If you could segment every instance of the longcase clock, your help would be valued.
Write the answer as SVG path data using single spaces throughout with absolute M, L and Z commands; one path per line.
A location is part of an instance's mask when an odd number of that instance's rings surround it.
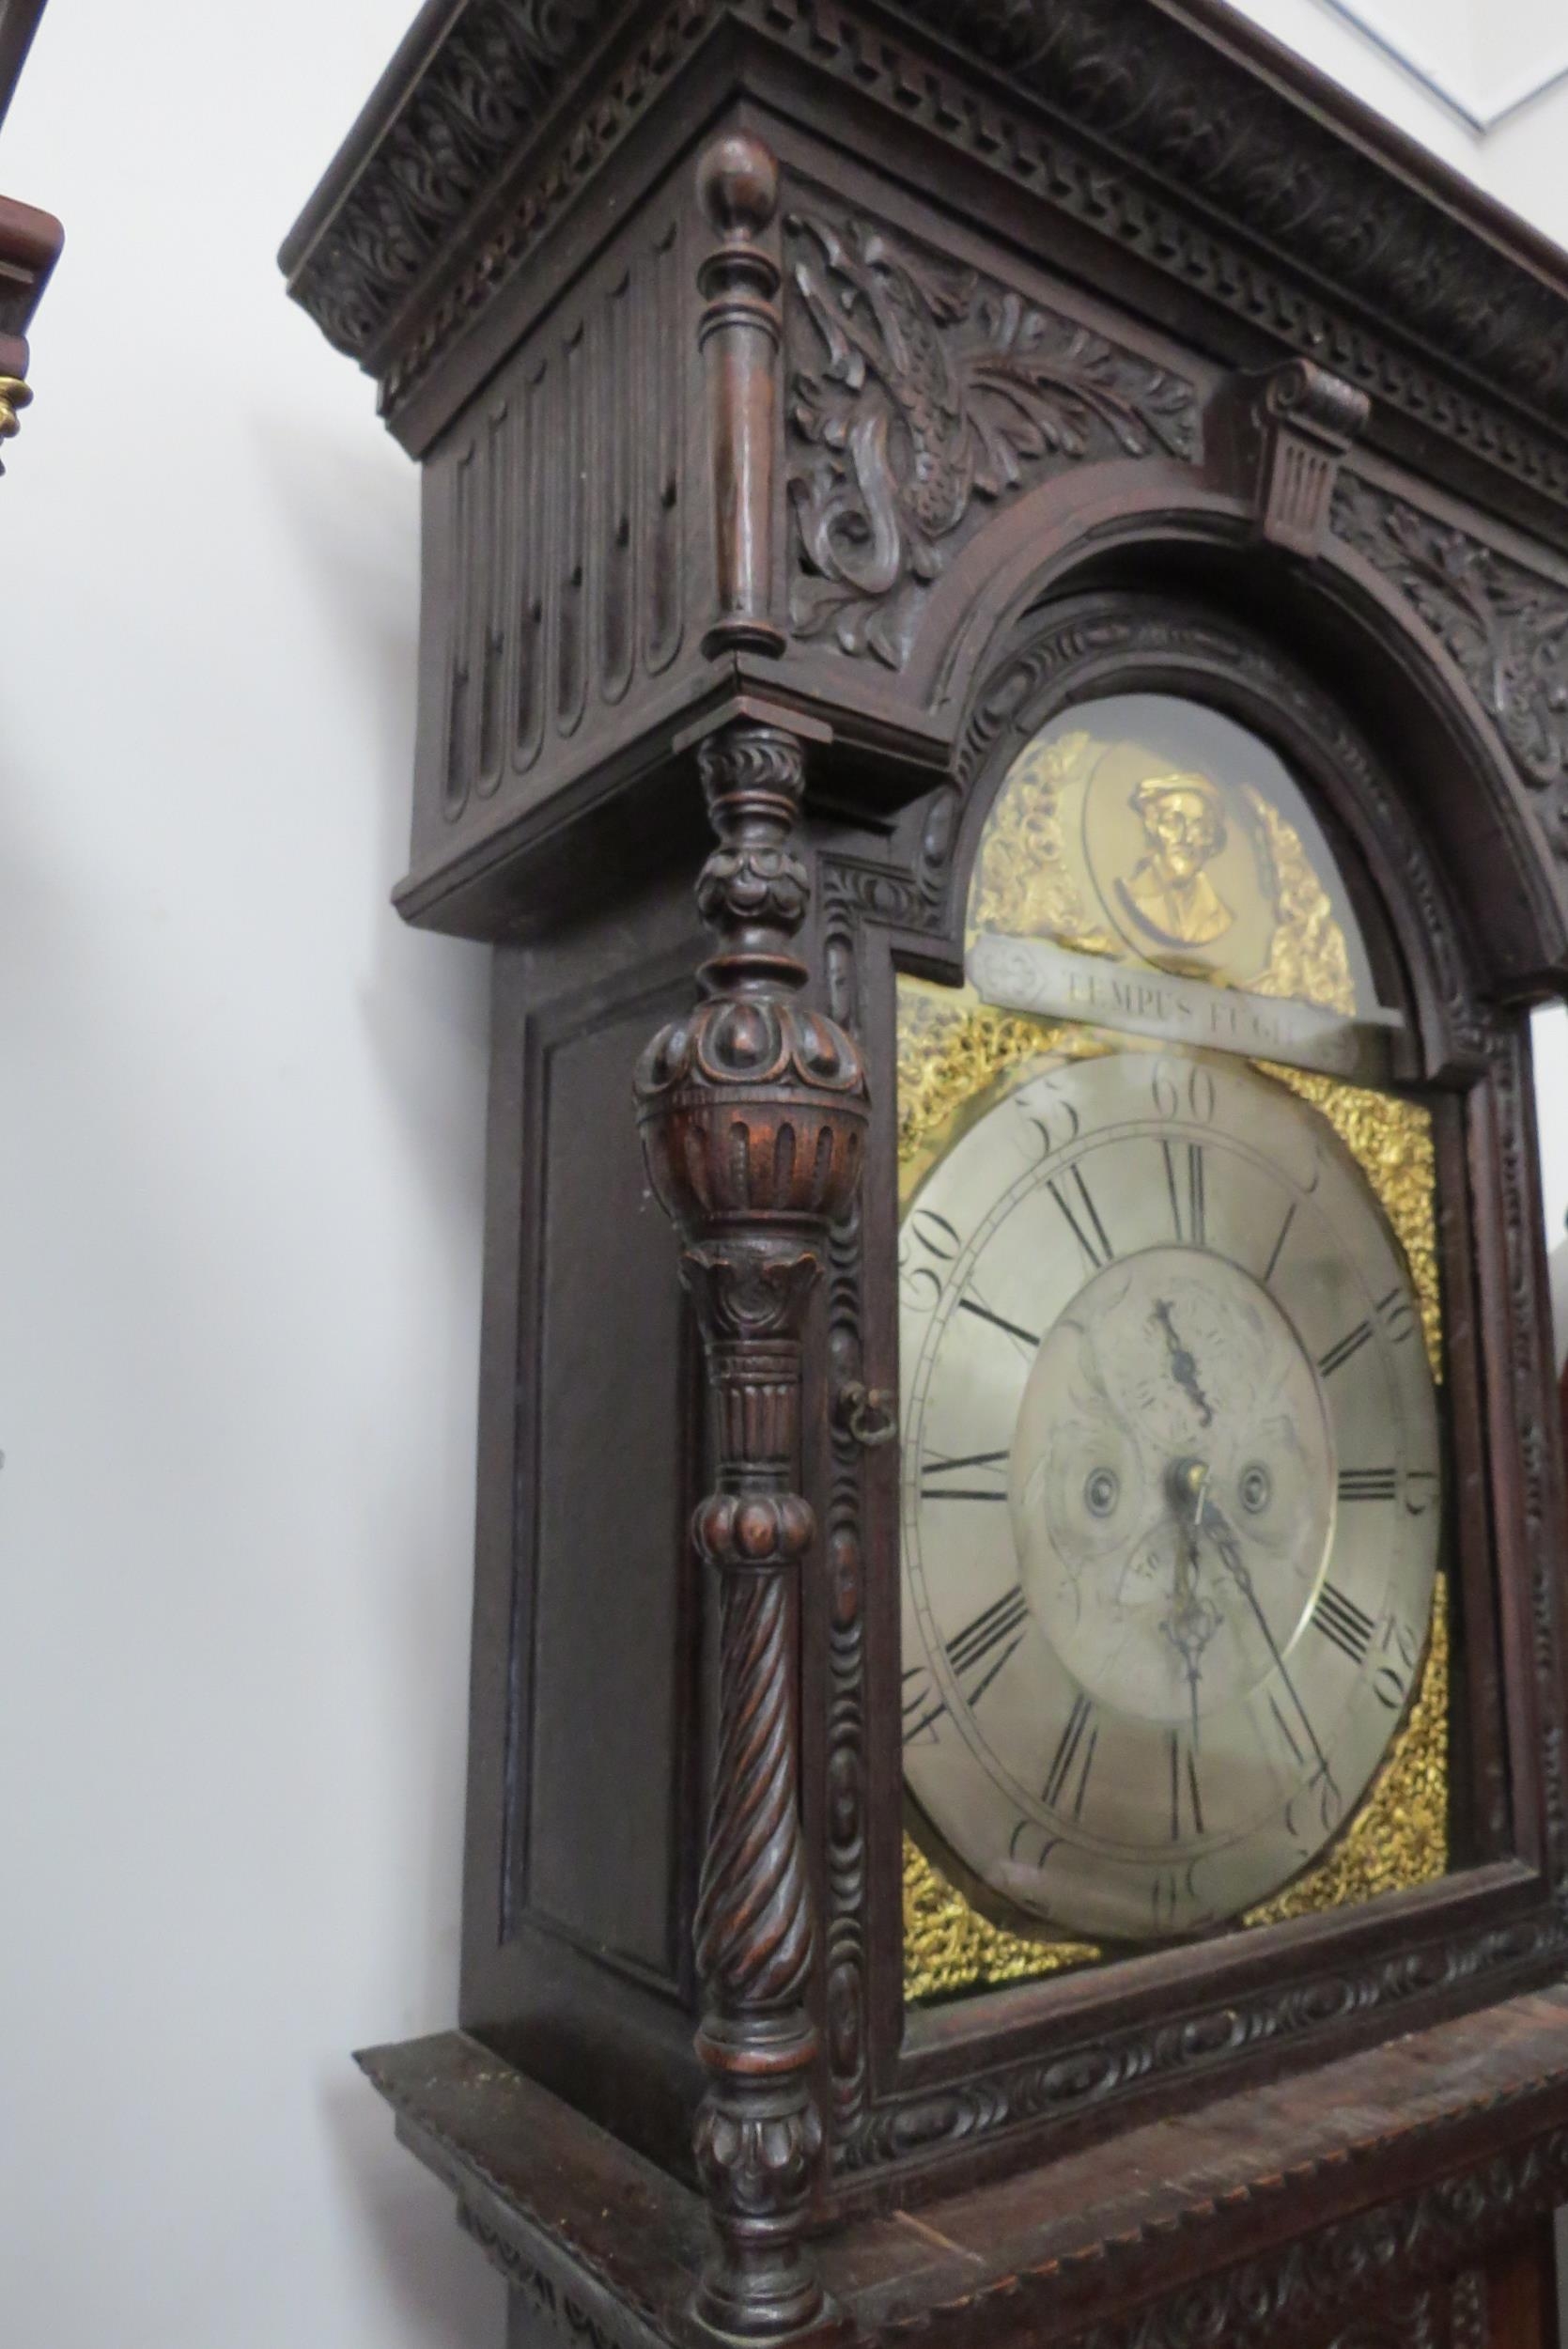
M 424 469 L 425 572 L 410 921 L 493 941 L 495 992 L 463 1985 L 458 2030 L 360 2059 L 510 2285 L 514 2341 L 943 2340 L 981 2344 L 1540 2344 L 1557 2340 L 1551 2217 L 1568 2184 L 1568 1790 L 1563 1782 L 1564 1492 L 1532 1108 L 1529 1013 L 1568 978 L 1568 262 L 1208 0 L 879 8 L 865 0 L 431 0 L 283 253 L 292 293 L 378 381 L 385 421 Z

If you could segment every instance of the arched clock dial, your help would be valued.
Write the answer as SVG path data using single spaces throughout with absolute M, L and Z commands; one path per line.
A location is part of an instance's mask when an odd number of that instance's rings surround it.
M 1204 1930 L 1262 1902 L 1312 1860 L 1356 1812 L 1413 1695 L 1429 1634 L 1441 1517 L 1439 1423 L 1417 1301 L 1404 1257 L 1358 1168 L 1312 1108 L 1244 1065 L 1118 1050 L 1035 1074 L 976 1120 L 926 1176 L 905 1215 L 901 1249 L 905 1766 L 907 1785 L 937 1846 L 1024 1922 L 1103 1940 L 1156 1939 Z

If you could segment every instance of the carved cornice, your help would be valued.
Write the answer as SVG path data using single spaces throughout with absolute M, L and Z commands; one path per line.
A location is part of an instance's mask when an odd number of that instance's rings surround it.
M 1350 294 L 1371 311 L 1464 362 L 1548 415 L 1568 422 L 1568 315 L 1560 292 L 1276 89 L 1219 49 L 1139 0 L 971 0 L 964 14 L 963 48 L 1117 151 L 1136 177 L 1153 176 L 1228 223 L 1245 222 L 1250 238 L 1313 272 L 1326 290 Z M 954 20 L 948 0 L 902 0 L 902 13 L 945 37 Z
M 1395 587 L 1447 651 L 1503 738 L 1520 778 L 1537 799 L 1545 829 L 1559 856 L 1568 860 L 1568 586 L 1503 555 L 1461 530 L 1440 522 L 1405 501 L 1346 474 L 1338 486 L 1333 507 L 1334 532 Z
M 1165 186 L 1149 175 L 1129 126 L 1130 157 L 1083 134 L 1072 38 L 1086 25 L 1082 6 L 1051 30 L 1062 81 L 1053 95 L 1037 72 L 1032 101 L 1017 103 L 894 40 L 831 0 L 735 0 L 737 8 L 852 88 L 862 104 L 875 100 L 1247 322 L 1539 492 L 1568 506 L 1568 448 L 1486 393 L 1501 379 L 1473 370 L 1468 390 L 1452 362 L 1462 342 L 1444 342 L 1440 286 L 1415 342 L 1433 363 L 1416 357 L 1405 313 L 1363 286 L 1353 252 L 1327 279 L 1303 273 L 1292 245 L 1277 251 L 1235 232 L 1238 220 L 1255 226 L 1245 196 L 1200 205 L 1178 173 Z M 1208 96 L 1224 82 L 1246 128 L 1267 113 L 1280 143 L 1259 158 L 1312 210 L 1342 163 L 1376 184 L 1374 213 L 1358 224 L 1368 241 L 1377 236 L 1381 204 L 1415 236 L 1418 275 L 1431 256 L 1424 230 L 1439 226 L 1472 247 L 1467 286 L 1483 285 L 1499 333 L 1508 319 L 1529 356 L 1531 318 L 1548 313 L 1561 333 L 1562 297 L 1500 248 L 1460 225 L 1305 113 L 1217 55 L 1205 41 L 1141 0 L 1108 0 L 1101 42 L 1084 54 L 1091 83 L 1108 72 L 1130 93 L 1144 93 L 1151 117 L 1169 104 L 1194 153 L 1228 147 L 1237 125 Z M 954 39 L 942 0 L 923 8 L 927 25 Z M 1018 0 L 1009 12 L 1018 24 L 1032 23 L 1046 0 Z M 1309 131 L 1321 148 L 1310 169 L 1298 161 Z M 1007 90 L 1030 86 L 1026 77 L 1007 72 Z M 1510 289 L 1521 293 L 1521 316 L 1510 308 Z
M 725 12 L 725 0 L 677 0 L 657 15 L 621 0 L 469 0 L 417 78 L 388 104 L 383 126 L 362 124 L 279 253 L 291 292 L 337 347 L 380 379 L 382 410 L 394 412 L 532 252 L 665 86 L 692 48 Z M 538 97 L 531 106 L 520 77 L 518 113 L 507 131 L 489 103 L 477 122 L 469 28 L 477 17 L 494 18 L 509 51 L 527 58 L 536 21 L 548 17 L 555 65 L 536 70 Z M 647 35 L 596 89 L 592 108 L 572 117 L 567 102 L 582 65 L 617 21 L 648 15 Z M 418 164 L 422 142 L 460 164 L 432 175 Z M 434 289 L 428 303 L 414 299 L 427 283 Z
M 407 295 L 498 174 L 535 132 L 622 6 L 622 0 L 470 0 L 452 19 L 376 126 L 374 144 L 345 188 L 328 180 L 292 232 L 280 257 L 294 294 L 337 349 L 364 360 Z
M 907 0 L 913 41 L 893 38 L 886 10 L 827 0 L 677 0 L 663 8 L 617 0 L 467 0 L 427 54 L 397 70 L 283 250 L 292 291 L 334 340 L 382 377 L 383 405 L 394 412 L 598 171 L 704 37 L 728 18 L 808 56 L 814 66 L 1006 176 L 1247 321 L 1560 504 L 1567 505 L 1568 324 L 1562 288 L 1525 240 L 1510 240 L 1475 199 L 1430 165 L 1433 194 L 1416 181 L 1417 165 L 1363 150 L 1381 136 L 1369 120 L 1362 143 L 1324 122 L 1310 102 L 1261 79 L 1203 30 L 1141 0 L 989 0 L 956 18 L 945 0 Z M 591 54 L 614 31 L 646 25 L 582 111 L 570 96 Z M 1001 74 L 1017 103 L 999 95 L 984 69 Z

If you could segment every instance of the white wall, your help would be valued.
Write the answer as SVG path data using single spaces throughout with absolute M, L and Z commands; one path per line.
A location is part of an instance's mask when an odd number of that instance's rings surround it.
M 13 2349 L 476 2349 L 500 2342 L 505 2295 L 348 2061 L 351 2046 L 448 2024 L 453 2013 L 472 1510 L 485 1003 L 480 952 L 407 933 L 384 902 L 406 847 L 416 559 L 415 474 L 374 421 L 372 390 L 286 300 L 272 253 L 412 13 L 411 0 L 273 0 L 263 9 L 184 0 L 54 0 L 0 146 L 0 186 L 60 211 L 70 241 L 36 333 L 36 397 L 0 488 L 0 2340 Z
M 272 252 L 402 30 L 413 0 L 273 0 L 265 11 L 172 0 L 55 0 L 0 147 L 0 184 L 63 213 L 70 243 L 37 332 L 37 397 L 0 493 L 6 590 L 0 668 L 0 2340 L 22 2349 L 480 2349 L 500 2340 L 501 2292 L 346 2061 L 350 2046 L 445 2025 L 453 2014 L 470 1552 L 485 1007 L 479 953 L 406 933 L 384 904 L 404 851 L 410 761 L 416 536 L 414 474 L 375 424 L 369 389 L 285 300 Z M 1560 100 L 1482 148 L 1312 0 L 1260 0 L 1256 13 L 1568 234 Z M 1555 1227 L 1568 1201 L 1568 1024 L 1556 1019 L 1545 1123 Z

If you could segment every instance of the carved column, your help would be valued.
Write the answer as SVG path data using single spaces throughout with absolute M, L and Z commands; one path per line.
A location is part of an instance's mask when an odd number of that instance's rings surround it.
M 808 972 L 792 947 L 807 908 L 807 870 L 791 844 L 803 789 L 803 749 L 788 732 L 745 722 L 708 738 L 699 748 L 702 779 L 718 843 L 699 883 L 698 901 L 721 945 L 702 972 L 703 1001 L 654 1040 L 637 1073 L 639 1114 L 650 1178 L 683 1238 L 682 1273 L 702 1324 L 718 1464 L 715 1489 L 695 1513 L 697 1550 L 721 1578 L 720 1735 L 697 1921 L 697 1962 L 706 2003 L 697 2046 L 712 2080 L 696 2123 L 695 2147 L 716 2235 L 698 2295 L 698 2312 L 718 2331 L 755 2339 L 797 2331 L 819 2315 L 823 2295 L 801 2237 L 822 2126 L 810 2084 L 816 2042 L 804 2005 L 815 1955 L 815 1924 L 799 1809 L 799 1575 L 816 1535 L 813 1513 L 799 1490 L 801 1331 L 831 1224 L 850 1206 L 859 1182 L 867 1110 L 860 1055 L 842 1029 L 798 1000 Z
M 776 368 L 784 333 L 778 303 L 783 272 L 762 240 L 774 220 L 780 192 L 777 161 L 760 140 L 734 132 L 714 142 L 698 166 L 697 192 L 705 215 L 722 241 L 703 261 L 697 279 L 706 303 L 697 335 L 705 355 L 708 387 L 718 614 L 703 643 L 710 655 L 750 649 L 772 656 L 784 652 L 785 639 L 771 616 L 771 544 L 777 424 Z

